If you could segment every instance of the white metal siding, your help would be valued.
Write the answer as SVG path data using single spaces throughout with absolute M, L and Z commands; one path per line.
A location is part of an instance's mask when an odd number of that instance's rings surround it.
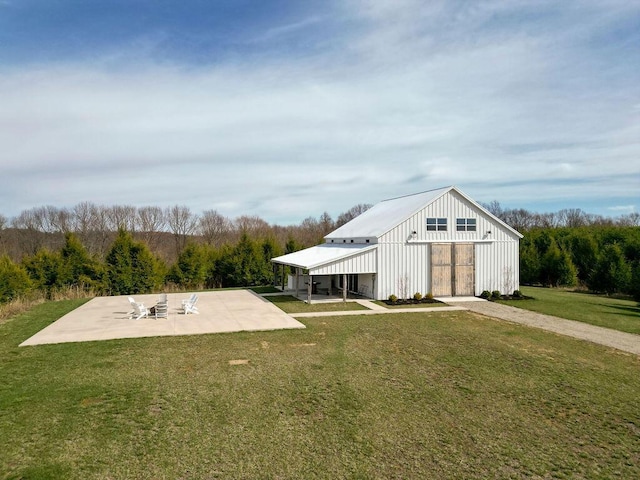
M 433 241 L 442 242 L 455 241 L 470 242 L 490 239 L 498 241 L 518 241 L 517 236 L 479 209 L 454 192 L 449 192 L 418 212 L 379 238 L 379 243 L 404 243 L 411 237 L 412 231 L 416 232 L 415 241 Z M 476 218 L 476 232 L 456 232 L 456 218 Z M 447 218 L 447 231 L 427 231 L 426 218 Z M 487 235 L 488 230 L 492 233 Z
M 504 294 L 512 294 L 514 289 L 519 289 L 519 241 L 511 241 L 507 242 L 498 242 L 486 244 L 476 244 L 476 295 L 480 295 L 484 290 L 491 291 L 498 290 Z
M 376 299 L 386 299 L 389 295 L 393 294 L 399 297 L 403 297 L 402 284 L 405 283 L 406 296 L 412 297 L 414 293 L 419 292 L 425 295 L 429 290 L 429 244 L 378 244 L 378 274 L 376 284 Z
M 310 269 L 309 273 L 313 275 L 349 274 L 358 273 L 375 273 L 378 271 L 377 266 L 376 249 L 374 248 L 361 254 L 353 256 L 314 268 Z
M 430 242 L 466 242 L 475 244 L 475 294 L 479 295 L 483 290 L 499 290 L 503 293 L 512 293 L 513 289 L 519 288 L 519 239 L 515 234 L 493 219 L 482 210 L 467 201 L 455 192 L 448 192 L 379 238 L 377 251 L 378 259 L 378 274 L 376 282 L 376 298 L 385 299 L 392 294 L 400 297 L 404 294 L 399 290 L 406 277 L 407 295 L 412 296 L 415 292 L 430 293 Z M 437 218 L 447 218 L 447 232 L 426 231 L 426 218 Z M 476 232 L 456 232 L 456 218 L 476 218 Z M 417 234 L 411 239 L 413 230 Z

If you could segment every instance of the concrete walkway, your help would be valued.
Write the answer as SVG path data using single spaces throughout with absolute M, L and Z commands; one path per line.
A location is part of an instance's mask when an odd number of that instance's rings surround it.
M 405 313 L 432 312 L 457 311 L 468 310 L 462 306 L 417 307 L 413 308 L 386 308 L 368 300 L 357 299 L 353 301 L 367 308 L 367 310 L 354 310 L 338 311 L 316 312 L 290 313 L 290 316 L 298 318 L 311 317 L 334 316 L 357 315 L 371 315 L 382 314 Z
M 488 301 L 474 302 L 468 302 L 448 301 L 449 304 L 460 306 L 476 313 L 503 320 L 538 328 L 613 348 L 640 356 L 640 335 L 628 333 L 575 321 L 538 313 L 506 305 Z

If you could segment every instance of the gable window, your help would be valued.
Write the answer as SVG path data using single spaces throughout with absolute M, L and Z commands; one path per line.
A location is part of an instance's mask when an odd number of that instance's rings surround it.
M 474 218 L 458 218 L 456 221 L 456 230 L 459 231 L 476 231 L 476 219 Z
M 447 231 L 447 218 L 427 218 L 426 221 L 427 231 Z

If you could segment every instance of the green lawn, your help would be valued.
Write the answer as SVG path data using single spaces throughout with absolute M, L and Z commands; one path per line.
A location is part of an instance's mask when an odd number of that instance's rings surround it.
M 547 314 L 631 333 L 640 334 L 640 307 L 638 302 L 605 296 L 557 289 L 537 287 L 521 287 L 523 295 L 534 298 L 530 300 L 507 301 L 502 303 L 537 312 Z
M 462 312 L 421 313 L 305 318 L 306 330 L 298 330 L 137 339 L 18 348 L 18 344 L 81 302 L 68 301 L 42 305 L 0 326 L 0 479 L 208 479 L 465 478 L 640 478 L 640 365 L 638 357 L 613 353 L 605 348 L 513 324 L 498 322 Z
M 264 296 L 265 299 L 272 302 L 285 312 L 291 314 L 309 312 L 334 312 L 356 310 L 368 310 L 367 308 L 355 302 L 344 302 L 340 301 L 336 302 L 316 303 L 308 304 L 290 295 L 278 295 L 274 296 Z

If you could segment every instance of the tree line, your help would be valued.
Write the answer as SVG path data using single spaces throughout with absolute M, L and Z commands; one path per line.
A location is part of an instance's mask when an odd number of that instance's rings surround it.
M 83 202 L 71 208 L 61 208 L 46 206 L 29 209 L 10 219 L 0 213 L 0 254 L 6 254 L 17 263 L 26 255 L 32 255 L 42 249 L 57 250 L 61 248 L 67 233 L 75 233 L 92 257 L 103 258 L 121 228 L 131 233 L 136 240 L 143 241 L 158 256 L 167 263 L 173 263 L 189 239 L 218 248 L 225 244 L 235 244 L 244 232 L 254 239 L 271 237 L 282 247 L 292 237 L 304 247 L 318 244 L 328 232 L 342 225 L 369 208 L 370 204 L 359 204 L 340 214 L 335 221 L 325 212 L 318 219 L 307 217 L 298 225 L 281 226 L 270 224 L 258 216 L 243 215 L 232 219 L 214 210 L 207 210 L 198 215 L 185 206 L 179 205 L 163 208 L 153 206 L 137 207 L 129 205 L 103 206 L 88 202 Z
M 520 283 L 558 287 L 581 287 L 597 293 L 632 295 L 640 301 L 640 214 L 636 212 L 614 218 L 588 214 L 579 209 L 567 209 L 554 213 L 539 214 L 520 209 L 503 209 L 497 201 L 483 207 L 525 235 L 520 242 Z
M 341 214 L 335 221 L 325 212 L 317 219 L 308 217 L 298 225 L 286 226 L 271 225 L 256 216 L 243 216 L 231 219 L 211 209 L 197 216 L 184 206 L 135 208 L 130 206 L 101 207 L 87 202 L 70 209 L 40 207 L 25 211 L 11 220 L 0 215 L 0 304 L 30 292 L 39 292 L 50 298 L 66 289 L 75 289 L 91 294 L 110 295 L 143 293 L 166 289 L 194 289 L 269 284 L 272 280 L 271 258 L 320 243 L 325 235 L 368 209 L 370 205 L 360 204 Z M 520 244 L 520 283 L 556 286 L 581 286 L 596 292 L 631 294 L 640 298 L 640 232 L 638 215 L 632 214 L 613 219 L 589 215 L 577 209 L 542 215 L 521 210 L 502 209 L 498 202 L 491 202 L 486 208 L 525 235 Z
M 371 205 L 359 204 L 339 215 L 335 222 L 326 211 L 317 219 L 308 216 L 300 225 L 285 226 L 271 225 L 257 216 L 240 216 L 232 220 L 211 209 L 197 216 L 187 207 L 178 205 L 164 209 L 153 207 L 138 208 L 127 206 L 105 207 L 84 202 L 71 209 L 40 207 L 24 211 L 11 220 L 0 215 L 0 304 L 31 292 L 37 292 L 51 298 L 70 289 L 80 290 L 90 295 L 111 295 L 144 293 L 162 289 L 195 289 L 269 284 L 273 277 L 271 258 L 320 243 L 326 234 L 368 209 Z

